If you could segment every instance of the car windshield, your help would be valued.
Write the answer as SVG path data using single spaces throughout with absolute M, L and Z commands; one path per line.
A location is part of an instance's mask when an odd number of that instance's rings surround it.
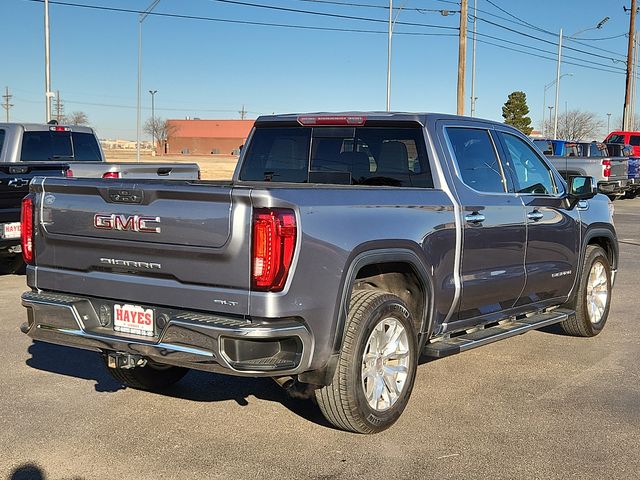
M 65 131 L 26 131 L 23 135 L 21 155 L 21 161 L 48 161 L 63 160 L 86 161 L 102 161 L 102 157 L 100 151 L 97 141 L 94 135 L 90 133 Z

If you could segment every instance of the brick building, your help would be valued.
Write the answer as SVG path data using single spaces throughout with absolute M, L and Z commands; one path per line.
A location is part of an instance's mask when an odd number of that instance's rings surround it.
M 169 128 L 169 135 L 165 147 L 158 150 L 167 154 L 185 154 L 198 155 L 221 154 L 227 155 L 237 154 L 240 146 L 244 144 L 253 125 L 255 120 L 214 120 L 187 119 L 183 120 L 168 120 Z

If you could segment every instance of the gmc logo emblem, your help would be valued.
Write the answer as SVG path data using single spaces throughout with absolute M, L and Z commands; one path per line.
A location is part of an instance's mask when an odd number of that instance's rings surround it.
M 160 223 L 160 217 L 152 217 L 135 215 L 131 216 L 118 214 L 96 214 L 94 217 L 94 227 L 98 229 L 141 232 L 144 233 L 161 233 L 161 227 L 156 225 Z

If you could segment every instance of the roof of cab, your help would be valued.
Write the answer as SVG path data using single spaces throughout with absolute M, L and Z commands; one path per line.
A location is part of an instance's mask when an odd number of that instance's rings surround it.
M 256 119 L 256 124 L 271 122 L 296 122 L 299 117 L 366 117 L 366 120 L 381 121 L 416 122 L 425 125 L 428 120 L 456 120 L 475 121 L 501 125 L 505 124 L 496 121 L 477 118 L 475 117 L 461 116 L 449 114 L 420 112 L 397 112 L 375 111 L 349 111 L 345 112 L 323 112 L 301 113 L 295 113 L 272 115 L 265 115 L 261 116 Z
M 26 131 L 45 131 L 49 130 L 53 127 L 66 127 L 70 128 L 72 132 L 91 133 L 93 135 L 94 131 L 91 127 L 75 125 L 71 125 L 38 123 L 22 123 L 12 122 L 8 123 L 0 123 L 0 128 L 11 128 L 22 127 Z

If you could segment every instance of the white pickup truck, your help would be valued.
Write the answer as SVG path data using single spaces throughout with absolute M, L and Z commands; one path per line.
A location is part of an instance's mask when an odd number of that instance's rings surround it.
M 194 180 L 199 178 L 199 166 L 194 163 L 118 163 L 106 162 L 94 129 L 83 126 L 67 126 L 52 124 L 0 123 L 0 164 L 27 162 L 45 162 L 49 161 L 68 164 L 67 176 L 74 177 L 105 178 L 164 179 L 173 180 Z

